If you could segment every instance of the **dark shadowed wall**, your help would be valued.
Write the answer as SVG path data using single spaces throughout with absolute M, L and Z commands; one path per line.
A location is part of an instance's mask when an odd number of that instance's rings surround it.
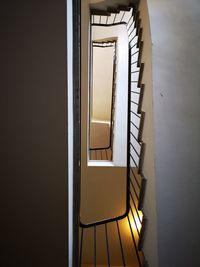
M 1 250 L 0 266 L 5 267 L 24 266 L 33 267 L 62 267 L 67 266 L 67 150 L 66 77 L 66 9 L 64 0 L 46 0 L 36 1 L 31 0 L 27 1 L 7 1 L 1 2 L 0 11 L 1 42 L 0 113 L 1 117 L 0 124 L 0 239 Z

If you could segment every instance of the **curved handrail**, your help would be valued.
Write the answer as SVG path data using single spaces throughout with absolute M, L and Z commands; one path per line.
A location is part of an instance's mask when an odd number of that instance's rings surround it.
M 142 98 L 144 89 L 144 85 L 142 83 L 142 78 L 144 66 L 141 62 L 141 51 L 143 48 L 143 43 L 141 39 L 142 31 L 138 28 L 140 28 L 140 24 L 139 13 L 135 8 L 132 15 L 135 19 L 134 26 L 136 29 L 136 34 L 138 38 L 137 42 L 133 45 L 130 45 L 131 42 L 134 38 L 129 42 L 129 59 L 128 91 L 128 114 L 127 118 L 128 122 L 127 127 L 127 165 L 126 188 L 126 207 L 125 212 L 121 215 L 114 217 L 101 220 L 90 223 L 83 223 L 80 218 L 80 226 L 82 229 L 82 235 L 84 228 L 94 227 L 94 240 L 96 240 L 96 226 L 105 224 L 106 233 L 107 235 L 107 229 L 106 227 L 107 223 L 116 222 L 120 241 L 122 256 L 123 258 L 123 251 L 120 234 L 119 230 L 118 221 L 123 219 L 127 217 L 131 232 L 136 252 L 136 254 L 139 266 L 140 267 L 148 266 L 148 264 L 144 257 L 142 250 L 141 252 L 144 233 L 144 227 L 146 223 L 146 219 L 144 215 L 141 224 L 142 228 L 139 232 L 137 228 L 137 231 L 139 235 L 138 244 L 136 242 L 132 228 L 129 216 L 130 211 L 134 220 L 134 216 L 133 211 L 131 207 L 131 200 L 135 210 L 137 212 L 142 209 L 142 205 L 144 196 L 144 192 L 146 183 L 146 180 L 142 172 L 142 165 L 144 148 L 144 144 L 141 139 L 141 134 L 143 129 L 144 117 L 144 113 L 141 109 Z M 133 137 L 140 146 L 139 162 L 136 164 L 138 175 L 139 173 L 141 177 L 141 181 L 139 185 L 139 195 L 137 196 L 138 204 L 136 208 L 133 194 L 132 196 L 130 185 L 134 187 L 131 177 L 132 174 L 136 180 L 137 178 L 132 169 L 130 160 L 131 150 L 131 139 L 134 134 L 131 131 L 131 113 L 136 115 L 139 117 L 140 121 L 138 128 L 138 136 Z M 134 53 L 138 53 L 138 58 L 136 62 L 136 66 L 140 68 L 139 73 L 138 79 L 136 84 L 140 89 L 141 96 L 139 96 L 139 102 L 134 102 L 137 106 L 137 114 L 131 111 L 131 93 L 133 93 L 131 90 L 131 70 L 132 66 L 131 57 L 132 56 L 131 51 L 133 47 L 140 49 Z M 109 24 L 93 24 L 91 25 L 106 26 L 112 26 Z M 94 255 L 95 263 L 96 265 L 96 255 Z M 126 24 L 127 28 L 129 23 L 121 23 L 122 24 Z M 143 259 L 141 261 L 141 254 L 143 255 Z M 134 92 L 137 94 L 140 94 L 138 92 Z M 108 241 L 107 243 L 107 250 L 108 248 Z M 111 25 L 117 25 L 116 23 Z M 109 257 L 109 250 L 108 255 Z M 136 194 L 136 192 L 133 193 Z
M 102 42 L 97 41 L 93 41 L 92 44 L 97 43 L 102 45 L 97 47 L 104 48 L 109 47 L 107 46 L 103 46 L 103 43 L 104 44 L 113 43 L 115 48 L 114 50 L 113 67 L 113 71 L 112 88 L 112 98 L 111 96 L 112 101 L 111 105 L 111 109 L 110 114 L 111 112 L 110 125 L 110 130 L 109 141 L 109 145 L 106 147 L 98 147 L 94 148 L 89 147 L 89 150 L 103 150 L 112 149 L 112 133 L 113 127 L 112 129 L 113 118 L 113 114 L 112 114 L 114 103 L 114 99 L 113 101 L 114 95 L 114 91 L 115 85 L 114 87 L 115 82 L 115 78 L 116 64 L 116 42 L 117 42 L 116 40 L 108 41 L 110 40 Z M 90 127 L 89 129 L 89 137 L 90 135 Z M 93 47 L 95 46 L 93 45 L 92 45 Z M 89 120 L 90 122 L 90 119 Z
M 111 218 L 98 221 L 91 223 L 83 223 L 80 218 L 80 226 L 84 228 L 87 228 L 95 226 L 100 225 L 118 220 L 124 219 L 128 215 L 130 208 L 130 193 L 129 195 L 130 189 L 130 157 L 128 156 L 130 153 L 130 145 L 129 147 L 130 140 L 130 134 L 128 134 L 127 143 L 127 166 L 126 185 L 126 208 L 124 214 Z M 130 131 L 130 117 L 131 103 L 130 98 L 131 100 L 131 77 L 130 73 L 131 69 L 131 63 L 130 58 L 131 54 L 130 53 L 130 48 L 129 50 L 129 55 L 128 60 L 129 64 L 128 79 L 128 110 L 127 115 L 128 113 L 127 120 L 127 133 L 131 132 Z

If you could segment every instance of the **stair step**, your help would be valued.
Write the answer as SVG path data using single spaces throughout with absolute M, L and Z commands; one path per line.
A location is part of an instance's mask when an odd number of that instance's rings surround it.
M 105 10 L 91 9 L 91 14 L 94 15 L 106 16 L 110 16 L 111 14 L 111 13 Z
M 123 5 L 119 5 L 117 9 L 121 11 L 130 11 L 131 9 L 131 7 L 129 6 Z
M 108 6 L 107 11 L 111 13 L 115 13 L 117 14 L 121 11 L 115 8 L 109 7 Z

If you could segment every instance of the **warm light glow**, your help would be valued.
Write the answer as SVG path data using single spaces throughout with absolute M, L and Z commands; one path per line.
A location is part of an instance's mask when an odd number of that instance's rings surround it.
M 129 215 L 129 217 L 132 230 L 134 234 L 137 234 L 137 228 L 140 233 L 141 228 L 141 224 L 143 216 L 142 212 L 140 211 L 136 212 L 134 209 L 133 214 L 133 215 L 132 217 L 132 213 L 130 210 Z M 139 218 L 138 216 L 139 214 Z M 130 226 L 128 227 L 130 228 Z M 130 229 L 128 230 L 130 231 Z M 134 219 L 133 217 L 134 216 Z

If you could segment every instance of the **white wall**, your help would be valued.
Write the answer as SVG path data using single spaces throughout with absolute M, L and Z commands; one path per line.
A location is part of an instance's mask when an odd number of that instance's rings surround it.
M 199 106 L 200 92 L 199 88 L 200 80 L 200 59 L 199 55 L 200 47 L 200 33 L 199 29 L 200 21 L 200 4 L 199 0 L 176 0 L 172 1 L 164 0 L 148 0 L 153 48 L 153 90 L 154 104 L 156 173 L 156 191 L 158 226 L 158 239 L 159 267 L 173 267 L 177 266 L 186 267 L 190 266 L 195 267 L 199 267 L 199 251 L 200 233 L 199 229 L 200 221 L 200 211 L 199 207 L 200 199 L 200 181 L 199 177 L 200 171 L 200 125 L 199 121 L 200 115 L 200 104 Z
M 92 81 L 92 88 L 91 97 L 90 101 L 92 102 L 91 109 L 92 107 L 92 120 L 106 121 L 110 122 L 111 116 L 112 91 L 113 83 L 113 63 L 114 51 L 114 47 L 109 47 L 105 48 L 99 47 L 93 47 L 93 61 L 92 68 L 93 72 Z

